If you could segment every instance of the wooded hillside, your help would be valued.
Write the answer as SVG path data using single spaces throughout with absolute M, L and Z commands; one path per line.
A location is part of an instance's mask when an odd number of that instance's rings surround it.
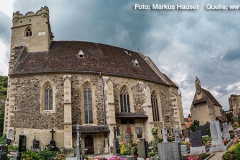
M 4 116 L 5 102 L 7 94 L 8 78 L 7 76 L 0 76 L 0 136 L 1 136 L 3 132 Z

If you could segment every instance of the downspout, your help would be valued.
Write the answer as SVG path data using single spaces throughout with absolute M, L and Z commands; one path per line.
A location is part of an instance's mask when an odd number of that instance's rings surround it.
M 100 73 L 100 77 L 102 80 L 102 96 L 103 94 L 102 99 L 103 106 L 104 112 L 103 110 L 104 114 L 104 126 L 106 126 L 106 113 L 105 102 L 104 97 L 105 97 L 104 93 L 105 95 L 104 90 L 105 84 L 104 86 L 104 81 L 101 71 Z

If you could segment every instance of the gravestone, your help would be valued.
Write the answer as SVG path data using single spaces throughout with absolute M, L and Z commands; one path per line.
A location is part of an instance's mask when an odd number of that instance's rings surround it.
M 26 151 L 26 136 L 24 135 L 19 135 L 19 144 L 18 148 L 19 146 L 18 150 L 19 152 L 23 152 Z
M 141 140 L 137 142 L 138 153 L 138 157 L 143 158 L 147 158 L 148 146 L 148 142 L 144 140 L 146 139 L 141 139 Z
M 33 142 L 33 149 L 39 149 L 39 146 L 40 144 L 38 140 L 34 139 Z
M 17 160 L 21 160 L 21 152 L 27 151 L 26 150 L 26 136 L 24 135 L 19 135 L 19 139 L 18 152 Z
M 190 133 L 190 137 L 192 145 L 192 147 L 190 147 L 190 154 L 192 155 L 197 154 L 206 153 L 205 146 L 202 145 L 202 139 L 201 132 L 202 131 L 198 130 L 194 132 L 192 132 Z
M 199 130 L 201 131 L 201 136 L 209 135 L 207 133 L 206 126 L 204 125 L 201 126 L 199 126 L 198 129 Z
M 165 143 L 159 143 L 158 146 L 158 155 L 161 160 L 179 160 L 181 159 L 181 155 L 180 144 L 179 142 L 169 142 Z
M 202 146 L 202 139 L 201 132 L 199 129 L 198 131 L 192 132 L 190 133 L 190 137 L 192 145 L 192 147 L 197 147 Z
M 50 142 L 50 151 L 56 151 L 59 149 L 56 147 L 56 143 L 54 139 L 54 133 L 55 131 L 53 129 L 50 131 L 52 135 L 52 138 Z
M 232 122 L 229 122 L 229 131 L 233 131 Z
M 162 129 L 163 142 L 166 142 L 164 143 L 168 142 L 167 137 L 167 130 L 164 126 Z
M 226 150 L 224 148 L 224 143 L 222 139 L 221 134 L 220 123 L 218 121 L 214 121 L 210 123 L 211 139 L 212 137 L 210 152 L 215 152 L 222 151 Z
M 229 127 L 227 122 L 226 122 L 224 123 L 223 124 L 223 134 L 224 140 L 230 140 Z
M 180 135 L 180 131 L 179 130 L 175 130 L 173 131 L 174 133 L 176 143 L 177 141 L 181 141 Z
M 6 146 L 0 146 L 0 160 L 8 160 L 7 154 L 8 152 L 8 147 Z

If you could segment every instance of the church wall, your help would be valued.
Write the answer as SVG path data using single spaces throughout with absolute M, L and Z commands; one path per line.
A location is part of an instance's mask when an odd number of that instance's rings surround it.
M 72 75 L 71 81 L 72 89 L 71 97 L 72 101 L 72 124 L 75 125 L 77 124 L 84 125 L 83 110 L 83 87 L 85 83 L 89 83 L 92 90 L 93 111 L 95 111 L 93 115 L 94 120 L 92 125 L 104 125 L 104 115 L 102 91 L 102 80 L 99 75 L 87 74 L 49 74 L 43 75 L 39 75 L 17 76 L 13 76 L 9 78 L 9 93 L 8 95 L 10 103 L 7 109 L 11 108 L 15 110 L 11 112 L 8 110 L 8 119 L 10 123 L 6 128 L 6 134 L 10 128 L 11 129 L 16 128 L 15 137 L 16 142 L 18 142 L 18 137 L 22 132 L 32 139 L 34 132 L 40 130 L 46 135 L 51 135 L 49 129 L 53 129 L 56 130 L 55 136 L 61 141 L 56 140 L 57 144 L 62 144 L 64 124 L 63 121 L 64 114 L 63 75 Z M 172 116 L 174 112 L 170 95 L 169 87 L 160 84 L 122 77 L 108 76 L 104 76 L 104 84 L 111 80 L 112 86 L 112 93 L 111 89 L 107 92 L 115 94 L 111 98 L 110 102 L 115 101 L 112 103 L 106 104 L 108 95 L 106 90 L 105 95 L 105 107 L 113 107 L 116 113 L 120 112 L 119 91 L 123 85 L 127 86 L 129 90 L 131 104 L 132 104 L 131 112 L 145 114 L 149 114 L 149 118 L 146 120 L 136 120 L 134 125 L 130 124 L 133 135 L 133 140 L 137 141 L 135 130 L 136 125 L 137 126 L 143 127 L 143 137 L 148 141 L 152 139 L 151 132 L 152 126 L 159 127 L 159 136 L 160 134 L 160 128 L 165 127 L 171 131 L 174 125 L 178 124 Z M 52 85 L 55 99 L 53 111 L 45 111 L 41 109 L 41 97 L 43 84 L 48 83 Z M 158 103 L 160 118 L 160 122 L 153 122 L 152 115 L 152 109 L 150 97 L 148 92 L 151 91 L 155 90 L 158 97 Z M 118 121 L 116 125 L 109 120 L 116 115 L 109 115 L 110 111 L 109 108 L 106 108 L 106 123 L 109 127 L 111 133 L 108 135 L 109 147 L 112 147 L 113 133 L 112 129 L 115 125 L 120 126 L 122 131 L 125 131 L 127 125 L 122 125 Z M 94 134 L 94 144 L 99 144 L 104 142 L 104 135 Z M 44 137 L 39 137 L 39 141 L 44 145 L 49 144 L 49 139 Z M 31 147 L 32 140 L 28 143 L 28 147 Z M 100 152 L 100 150 L 96 148 L 95 152 Z

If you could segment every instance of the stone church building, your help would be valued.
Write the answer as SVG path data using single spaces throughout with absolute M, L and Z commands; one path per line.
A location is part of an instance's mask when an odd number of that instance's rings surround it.
M 207 122 L 211 122 L 217 120 L 224 122 L 226 121 L 225 112 L 222 108 L 222 106 L 221 105 L 209 91 L 201 87 L 200 81 L 197 76 L 195 82 L 196 91 L 192 102 L 192 104 L 190 110 L 192 118 L 192 120 L 197 120 L 201 123 L 199 124 L 206 124 Z
M 21 133 L 25 135 L 27 140 L 27 148 L 31 148 L 33 144 L 33 139 L 39 140 L 40 146 L 44 146 L 50 143 L 52 135 L 50 131 L 54 130 L 54 139 L 56 142 L 56 146 L 64 150 L 65 154 L 73 156 L 76 146 L 76 125 L 79 124 L 82 137 L 82 149 L 87 149 L 89 154 L 98 154 L 111 152 L 113 145 L 113 139 L 114 135 L 113 128 L 118 127 L 123 140 L 126 135 L 130 136 L 132 141 L 136 142 L 140 138 L 144 138 L 149 141 L 152 140 L 151 129 L 154 126 L 159 128 L 159 135 L 161 135 L 160 130 L 164 125 L 168 130 L 169 134 L 178 127 L 184 130 L 184 123 L 181 96 L 178 92 L 178 87 L 164 74 L 160 71 L 149 57 L 143 55 L 140 51 L 136 52 L 126 49 L 98 43 L 78 41 L 54 41 L 49 20 L 49 8 L 43 7 L 35 13 L 30 11 L 24 15 L 19 12 L 14 12 L 12 22 L 12 33 L 10 51 L 8 92 L 5 109 L 4 133 L 17 144 Z

